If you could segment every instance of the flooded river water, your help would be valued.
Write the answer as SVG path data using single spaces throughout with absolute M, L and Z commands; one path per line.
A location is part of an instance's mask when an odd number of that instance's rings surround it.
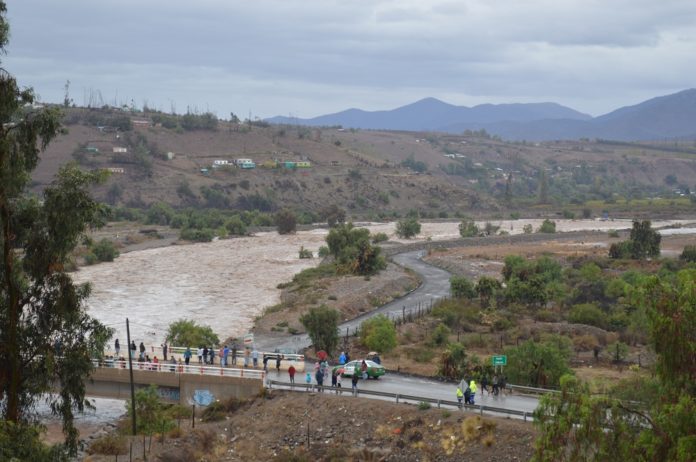
M 136 343 L 161 344 L 168 325 L 179 318 L 191 319 L 205 325 L 210 325 L 221 338 L 243 335 L 252 327 L 254 317 L 260 314 L 265 307 L 278 303 L 280 292 L 277 288 L 278 283 L 290 280 L 295 273 L 317 264 L 319 259 L 301 260 L 297 256 L 301 245 L 315 252 L 324 242 L 327 230 L 320 229 L 279 236 L 276 232 L 259 233 L 250 237 L 221 240 L 210 243 L 190 245 L 178 245 L 126 253 L 112 262 L 81 268 L 74 276 L 78 282 L 92 282 L 93 292 L 87 303 L 93 315 L 116 330 L 116 337 L 125 345 L 125 318 L 129 317 L 131 324 L 131 337 Z M 556 220 L 558 231 L 626 229 L 631 227 L 631 220 L 604 221 L 590 220 Z M 436 240 L 451 239 L 458 236 L 458 222 L 442 223 L 423 223 L 422 231 L 417 240 L 431 239 Z M 536 230 L 542 220 L 491 221 L 513 235 L 521 232 L 524 225 L 530 223 Z M 364 223 L 373 232 L 384 232 L 394 241 L 395 223 Z M 678 221 L 662 221 L 653 223 L 655 227 L 674 224 Z

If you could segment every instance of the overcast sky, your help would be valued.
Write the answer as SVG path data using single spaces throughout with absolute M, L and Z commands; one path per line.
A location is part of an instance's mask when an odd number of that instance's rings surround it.
M 243 118 L 282 115 L 309 117 L 356 107 L 368 110 L 391 109 L 431 95 L 453 104 L 470 106 L 483 103 L 554 101 L 594 115 L 660 95 L 696 86 L 696 0 L 303 0 L 6 0 L 12 36 L 1 64 L 24 85 L 33 86 L 44 102 L 62 102 L 66 80 L 70 80 L 70 97 L 80 106 L 99 93 L 105 103 L 148 105 L 164 111 L 209 110 L 226 119 L 232 111 Z

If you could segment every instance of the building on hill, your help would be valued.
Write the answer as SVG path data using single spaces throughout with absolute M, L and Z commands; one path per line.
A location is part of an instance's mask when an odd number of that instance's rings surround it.
M 125 147 L 121 147 L 115 146 L 113 148 L 113 152 L 116 153 L 127 153 L 128 151 L 129 150 Z

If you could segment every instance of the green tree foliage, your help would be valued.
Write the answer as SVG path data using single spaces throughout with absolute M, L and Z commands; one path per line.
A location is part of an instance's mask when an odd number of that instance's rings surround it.
M 180 239 L 189 241 L 198 242 L 208 242 L 212 241 L 215 236 L 215 232 L 211 229 L 184 228 L 180 232 Z
M 57 445 L 52 447 L 45 446 L 41 440 L 41 427 L 24 424 L 16 424 L 10 421 L 0 420 L 0 460 L 11 462 L 29 461 L 36 462 L 66 462 L 69 460 L 67 454 L 62 447 Z
M 77 448 L 77 431 L 73 424 L 74 413 L 86 407 L 84 382 L 92 370 L 91 356 L 101 354 L 110 334 L 109 329 L 90 317 L 85 310 L 84 301 L 91 291 L 88 285 L 75 285 L 65 267 L 76 244 L 83 238 L 86 228 L 102 225 L 107 211 L 91 198 L 88 191 L 91 186 L 105 179 L 101 172 L 83 173 L 73 164 L 62 167 L 55 180 L 44 191 L 42 201 L 24 194 L 39 160 L 39 155 L 58 134 L 60 116 L 57 107 L 34 109 L 35 98 L 32 89 L 22 89 L 12 75 L 3 70 L 0 74 L 0 261 L 0 411 L 3 420 L 11 423 L 10 431 L 30 431 L 24 424 L 31 420 L 34 406 L 38 400 L 48 400 L 52 409 L 62 420 L 67 446 L 74 455 Z M 5 2 L 0 1 L 0 51 L 4 51 L 8 36 Z M 57 394 L 47 394 L 51 389 L 57 389 Z
M 464 377 L 473 373 L 475 369 L 479 369 L 480 365 L 474 355 L 471 360 L 467 357 L 465 346 L 461 343 L 456 342 L 449 343 L 441 355 L 438 370 L 438 374 L 443 377 L 453 380 L 460 380 Z
M 478 227 L 473 220 L 468 220 L 464 219 L 459 225 L 460 236 L 464 238 L 469 237 L 474 237 L 479 235 L 480 231 Z
M 476 291 L 479 297 L 482 308 L 487 308 L 491 306 L 491 303 L 501 289 L 502 288 L 500 282 L 494 278 L 486 276 L 482 276 L 476 284 Z
M 287 209 L 283 209 L 275 214 L 275 219 L 277 230 L 279 234 L 290 234 L 295 232 L 296 228 L 297 221 L 296 216 L 291 210 Z
M 548 204 L 548 182 L 545 170 L 541 170 L 539 177 L 539 204 Z
M 540 226 L 537 232 L 542 233 L 555 233 L 556 231 L 556 224 L 555 222 L 548 219 L 545 219 Z
M 453 297 L 460 298 L 472 299 L 476 297 L 476 289 L 474 284 L 470 280 L 463 276 L 452 276 L 450 279 L 450 292 Z
M 505 370 L 508 380 L 512 383 L 537 387 L 558 387 L 562 376 L 571 373 L 568 362 L 571 352 L 569 341 L 566 337 L 559 337 L 552 341 L 538 343 L 530 339 L 516 347 L 506 348 L 505 353 L 508 357 L 507 366 Z
M 604 328 L 606 324 L 606 316 L 604 312 L 594 304 L 588 303 L 579 304 L 572 307 L 568 315 L 568 322 L 583 324 Z
M 396 329 L 393 322 L 384 315 L 378 315 L 364 321 L 360 327 L 360 337 L 361 343 L 371 350 L 383 353 L 393 350 L 397 345 L 397 338 Z
M 428 165 L 424 162 L 420 161 L 416 161 L 412 155 L 408 157 L 408 158 L 401 162 L 401 165 L 415 171 L 419 173 L 425 173 L 428 169 Z
M 545 395 L 535 413 L 535 422 L 540 432 L 537 440 L 534 461 L 618 460 L 645 461 L 691 461 L 696 451 L 696 338 L 696 270 L 683 270 L 675 275 L 654 276 L 640 282 L 637 290 L 632 293 L 632 302 L 646 310 L 652 347 L 657 355 L 655 368 L 659 393 L 642 393 L 625 401 L 619 398 L 591 396 L 587 386 L 572 377 L 562 377 L 560 395 Z M 638 384 L 637 388 L 647 390 L 645 384 Z
M 680 259 L 691 263 L 696 263 L 696 245 L 686 245 L 683 250 L 683 251 L 680 256 Z
M 198 114 L 188 112 L 181 117 L 180 124 L 183 129 L 188 131 L 199 130 L 217 130 L 218 118 L 213 114 L 209 112 Z
M 629 239 L 632 243 L 632 257 L 638 259 L 653 258 L 659 256 L 660 250 L 661 235 L 656 231 L 652 229 L 650 220 L 639 221 L 635 220 L 633 223 Z
M 433 331 L 431 337 L 431 341 L 433 345 L 440 346 L 444 345 L 448 342 L 448 338 L 451 332 L 448 326 L 442 323 L 440 323 Z
M 332 228 L 338 225 L 341 225 L 345 223 L 346 216 L 346 212 L 335 204 L 332 204 L 322 211 L 322 214 L 326 220 L 329 227 Z
M 416 217 L 409 217 L 398 221 L 396 227 L 396 233 L 400 238 L 409 239 L 419 234 L 421 230 L 421 225 Z
M 199 325 L 194 321 L 184 319 L 180 319 L 171 323 L 168 327 L 166 338 L 169 343 L 174 346 L 189 347 L 196 348 L 199 346 L 216 346 L 220 344 L 219 338 L 213 331 L 211 327 Z
M 157 202 L 149 206 L 147 213 L 147 224 L 151 224 L 160 225 L 164 226 L 169 225 L 175 213 L 171 206 L 163 202 Z
M 247 229 L 246 225 L 239 216 L 234 216 L 225 221 L 225 225 L 224 225 L 229 234 L 234 235 L 243 236 L 247 234 Z
M 368 230 L 364 228 L 354 228 L 351 222 L 343 225 L 339 225 L 331 229 L 326 238 L 330 254 L 334 256 L 339 272 L 351 274 L 368 275 L 373 274 L 386 267 L 386 263 L 384 259 L 381 255 L 381 249 L 377 246 L 373 246 L 370 241 L 370 234 Z
M 158 387 L 152 383 L 149 387 L 137 390 L 135 394 L 135 408 L 137 429 L 137 433 L 151 436 L 156 433 L 163 434 L 174 428 L 175 422 L 172 415 L 169 411 L 169 407 L 164 404 L 158 394 Z M 131 418 L 133 407 L 129 399 L 126 404 L 126 407 L 129 418 Z
M 106 262 L 110 262 L 119 256 L 119 252 L 111 240 L 104 238 L 97 243 L 93 246 L 91 250 L 99 261 Z
M 609 256 L 614 259 L 623 258 L 639 259 L 654 258 L 660 255 L 661 234 L 651 228 L 651 222 L 648 220 L 641 221 L 635 220 L 633 224 L 629 240 L 612 244 L 609 250 Z
M 340 315 L 338 311 L 330 308 L 325 305 L 314 307 L 300 317 L 300 321 L 312 341 L 315 351 L 324 350 L 330 355 L 335 351 L 339 341 L 338 332 L 338 326 L 340 319 Z

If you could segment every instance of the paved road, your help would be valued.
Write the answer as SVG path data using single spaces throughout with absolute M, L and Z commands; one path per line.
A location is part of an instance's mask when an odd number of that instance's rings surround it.
M 392 258 L 395 262 L 418 273 L 422 279 L 422 284 L 416 289 L 405 296 L 380 307 L 370 312 L 340 324 L 339 329 L 342 335 L 347 329 L 352 334 L 364 320 L 379 314 L 383 314 L 393 317 L 399 317 L 425 308 L 438 299 L 447 296 L 449 292 L 449 283 L 450 273 L 423 262 L 424 251 L 416 251 L 396 255 Z M 273 351 L 277 348 L 281 349 L 300 350 L 311 346 L 311 341 L 306 334 L 291 337 L 277 338 L 256 336 L 255 343 L 258 349 L 262 351 Z
M 438 299 L 449 295 L 449 283 L 450 273 L 422 261 L 425 251 L 416 251 L 396 255 L 392 258 L 396 263 L 413 270 L 421 276 L 422 283 L 418 288 L 407 295 L 368 313 L 340 325 L 341 333 L 345 332 L 347 327 L 351 333 L 365 320 L 380 313 L 395 317 L 417 311 L 429 305 Z M 405 376 L 397 374 L 388 374 L 378 380 L 360 381 L 359 388 L 447 400 L 456 400 L 456 389 L 454 384 L 423 378 Z M 532 412 L 538 406 L 538 399 L 533 397 L 514 395 L 506 396 L 477 396 L 477 403 L 492 406 L 528 412 Z M 285 348 L 297 350 L 307 347 L 312 343 L 307 335 L 299 335 L 294 337 L 277 339 L 269 338 L 256 338 L 256 345 L 262 351 L 272 351 L 276 348 Z M 271 371 L 268 376 L 270 380 L 288 381 L 287 373 Z M 344 379 L 346 386 L 350 387 L 350 380 Z M 312 370 L 312 366 L 307 364 L 307 370 Z

